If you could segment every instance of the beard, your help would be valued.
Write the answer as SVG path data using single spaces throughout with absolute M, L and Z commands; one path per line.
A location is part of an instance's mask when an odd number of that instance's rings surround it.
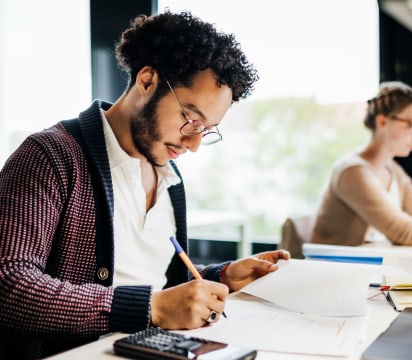
M 154 166 L 162 166 L 162 164 L 158 164 L 155 156 L 152 151 L 152 146 L 153 142 L 160 140 L 161 137 L 158 130 L 158 120 L 156 112 L 159 100 L 159 96 L 155 93 L 143 107 L 141 110 L 137 110 L 130 116 L 130 127 L 133 143 L 136 149 Z

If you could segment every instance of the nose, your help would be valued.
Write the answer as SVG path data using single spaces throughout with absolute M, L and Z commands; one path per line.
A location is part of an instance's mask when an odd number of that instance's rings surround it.
M 191 136 L 184 136 L 182 142 L 187 149 L 192 152 L 196 152 L 200 146 L 203 135 L 202 133 L 199 134 Z

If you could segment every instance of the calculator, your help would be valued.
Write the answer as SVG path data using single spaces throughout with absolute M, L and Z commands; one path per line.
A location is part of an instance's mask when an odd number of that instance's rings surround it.
M 132 359 L 147 360 L 173 359 L 182 360 L 192 359 L 201 360 L 252 360 L 256 358 L 257 351 L 243 347 L 208 340 L 175 333 L 156 327 L 150 327 L 146 329 L 135 333 L 115 341 L 113 347 L 115 354 Z

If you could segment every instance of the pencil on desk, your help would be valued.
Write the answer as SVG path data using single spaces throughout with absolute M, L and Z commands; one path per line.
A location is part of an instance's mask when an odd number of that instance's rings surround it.
M 171 235 L 170 240 L 174 246 L 176 251 L 182 260 L 194 277 L 196 279 L 201 280 L 202 278 L 200 274 L 190 259 L 177 241 L 173 236 L 172 237 Z M 225 312 L 222 312 L 222 314 L 226 319 L 227 317 L 225 313 Z

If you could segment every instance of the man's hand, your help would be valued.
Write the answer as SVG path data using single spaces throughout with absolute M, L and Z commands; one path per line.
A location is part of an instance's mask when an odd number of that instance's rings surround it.
M 214 321 L 217 321 L 224 310 L 225 300 L 229 292 L 228 287 L 221 283 L 204 280 L 193 280 L 174 287 L 153 293 L 151 304 L 151 320 L 153 325 L 168 329 L 189 329 L 198 328 L 206 324 L 211 312 L 214 311 L 218 314 Z
M 226 269 L 224 276 L 224 281 L 229 287 L 231 291 L 238 291 L 246 285 L 260 277 L 270 272 L 276 271 L 279 267 L 275 263 L 280 259 L 288 260 L 290 256 L 289 252 L 284 250 L 278 250 L 276 251 L 272 251 L 260 253 L 255 255 L 237 260 L 231 263 Z

